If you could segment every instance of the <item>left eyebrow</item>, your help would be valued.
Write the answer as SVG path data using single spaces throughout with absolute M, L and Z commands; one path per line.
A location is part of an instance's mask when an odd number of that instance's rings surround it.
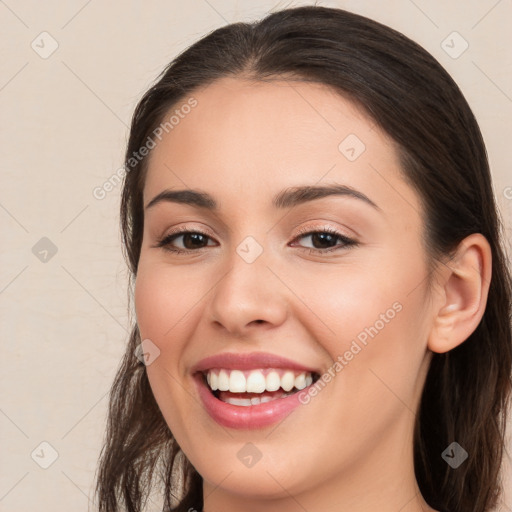
M 332 185 L 316 186 L 306 186 L 292 187 L 282 191 L 273 198 L 273 203 L 276 208 L 289 208 L 303 203 L 333 195 L 346 196 L 361 200 L 376 209 L 381 211 L 380 207 L 363 193 L 349 186 L 337 184 Z
M 363 201 L 377 210 L 382 211 L 380 207 L 363 193 L 349 186 L 337 184 L 317 186 L 309 186 L 311 185 L 291 187 L 280 192 L 273 198 L 272 203 L 275 208 L 281 209 L 288 208 L 311 201 L 334 195 L 351 197 Z M 205 192 L 189 189 L 183 190 L 164 190 L 154 197 L 147 205 L 144 209 L 148 209 L 161 202 L 173 202 L 190 205 L 212 211 L 218 211 L 219 205 L 213 197 Z

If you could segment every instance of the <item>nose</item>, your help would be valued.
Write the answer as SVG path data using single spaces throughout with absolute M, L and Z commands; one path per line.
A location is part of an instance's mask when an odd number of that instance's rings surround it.
M 211 294 L 208 312 L 208 319 L 218 328 L 233 336 L 243 338 L 248 336 L 255 330 L 276 328 L 285 322 L 288 312 L 287 288 L 277 276 L 276 269 L 269 267 L 265 251 L 254 261 L 249 263 L 234 250 L 226 262 L 225 270 L 220 279 L 214 287 Z

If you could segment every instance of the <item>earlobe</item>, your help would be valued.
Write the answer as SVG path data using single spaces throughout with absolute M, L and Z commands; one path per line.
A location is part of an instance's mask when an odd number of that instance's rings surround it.
M 438 294 L 432 303 L 434 316 L 427 346 L 432 352 L 445 353 L 464 342 L 474 331 L 482 319 L 486 306 L 492 271 L 492 256 L 491 249 L 487 240 L 483 235 L 477 233 L 469 236 L 460 243 L 454 257 L 438 271 Z

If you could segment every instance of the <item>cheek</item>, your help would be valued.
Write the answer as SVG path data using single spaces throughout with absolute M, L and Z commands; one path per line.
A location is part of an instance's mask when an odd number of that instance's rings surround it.
M 150 338 L 158 344 L 163 342 L 164 338 L 175 337 L 173 332 L 180 327 L 178 322 L 191 311 L 194 303 L 197 299 L 197 292 L 191 284 L 191 280 L 186 278 L 186 272 L 182 272 L 180 276 L 177 272 L 172 272 L 158 264 L 149 264 L 141 262 L 135 283 L 135 289 L 134 298 L 137 321 L 142 338 Z
M 368 336 L 367 329 L 376 323 L 379 331 L 397 316 L 397 309 L 401 309 L 403 294 L 400 288 L 400 280 L 389 269 L 385 272 L 375 268 L 371 270 L 367 267 L 347 264 L 318 270 L 314 273 L 310 272 L 296 272 L 295 277 L 290 273 L 287 279 L 300 301 L 294 301 L 295 307 L 294 314 L 308 329 L 312 334 L 312 338 L 318 340 L 330 354 L 334 358 L 349 348 L 352 339 L 364 341 Z
M 134 300 L 138 326 L 142 340 L 148 339 L 159 348 L 159 355 L 146 369 L 150 385 L 156 401 L 170 429 L 181 439 L 184 428 L 181 418 L 187 418 L 187 401 L 182 392 L 181 382 L 184 374 L 183 356 L 190 334 L 186 329 L 190 324 L 184 319 L 197 299 L 192 292 L 187 292 L 191 287 L 180 280 L 176 273 L 167 271 L 156 263 L 151 265 L 141 259 L 135 285 Z
M 361 377 L 369 387 L 381 386 L 375 374 L 382 375 L 390 385 L 396 385 L 398 389 L 411 388 L 425 354 L 428 333 L 426 301 L 424 282 L 426 271 L 421 254 L 410 254 L 416 249 L 409 247 L 407 251 L 381 251 L 375 262 L 363 265 L 351 264 L 323 269 L 315 273 L 299 272 L 301 277 L 289 282 L 300 299 L 294 314 L 322 346 L 334 362 L 343 357 L 343 373 L 347 376 L 346 385 L 354 384 L 354 392 L 363 391 Z
M 404 412 L 404 404 L 413 410 L 417 399 L 418 385 L 422 380 L 427 346 L 429 309 L 425 286 L 427 271 L 421 246 L 410 238 L 408 242 L 397 240 L 381 251 L 360 269 L 353 265 L 344 282 L 337 281 L 338 288 L 343 287 L 344 293 L 340 293 L 342 303 L 338 303 L 339 319 L 335 329 L 339 336 L 335 343 L 331 345 L 330 352 L 333 357 L 343 354 L 346 363 L 335 383 L 341 395 L 346 396 L 350 403 L 349 408 L 356 414 L 363 403 L 368 426 L 372 424 L 372 419 L 379 410 L 384 423 Z
M 139 268 L 135 283 L 134 300 L 138 328 L 140 332 L 141 340 L 149 339 L 159 350 L 158 358 L 151 364 L 147 366 L 147 372 L 155 397 L 159 403 L 160 390 L 164 390 L 177 378 L 181 378 L 183 371 L 182 356 L 186 346 L 186 340 L 190 338 L 190 334 L 186 330 L 189 323 L 183 320 L 188 318 L 186 311 L 192 309 L 187 305 L 194 302 L 188 291 L 190 287 L 182 286 L 172 273 L 162 268 L 157 264 L 150 265 L 143 263 Z

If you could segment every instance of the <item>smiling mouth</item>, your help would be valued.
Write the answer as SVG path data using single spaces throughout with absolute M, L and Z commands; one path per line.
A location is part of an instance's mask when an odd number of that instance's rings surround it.
M 290 396 L 315 383 L 320 377 L 319 373 L 293 370 L 287 370 L 270 368 L 251 370 L 221 369 L 217 368 L 201 372 L 202 381 L 215 398 L 227 404 L 244 407 L 254 406 Z

